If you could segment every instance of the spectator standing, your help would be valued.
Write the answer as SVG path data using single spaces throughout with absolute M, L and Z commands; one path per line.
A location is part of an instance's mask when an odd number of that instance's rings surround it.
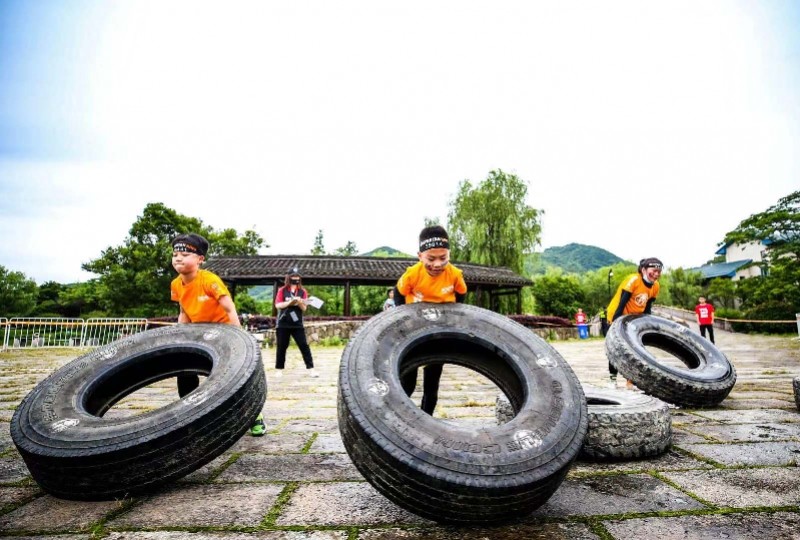
M 706 298 L 701 296 L 698 300 L 699 304 L 695 306 L 696 319 L 699 326 L 701 336 L 705 338 L 706 336 L 706 331 L 708 331 L 708 338 L 713 345 L 715 343 L 714 334 L 714 308 L 713 304 L 707 303 Z
M 285 366 L 286 354 L 290 341 L 290 337 L 294 339 L 302 355 L 308 374 L 312 377 L 319 377 L 318 373 L 314 369 L 312 353 L 308 344 L 303 323 L 303 315 L 307 308 L 308 291 L 302 286 L 302 277 L 298 268 L 294 267 L 286 275 L 284 286 L 278 290 L 275 300 L 275 306 L 278 310 L 276 321 L 276 377 L 281 377 Z
M 394 289 L 390 287 L 387 291 L 387 298 L 383 304 L 382 310 L 385 311 L 391 308 L 395 307 L 394 294 Z
M 579 336 L 582 340 L 588 338 L 588 319 L 586 315 L 580 307 L 575 315 L 575 322 L 578 329 Z
M 445 229 L 439 225 L 424 228 L 419 235 L 419 262 L 407 269 L 397 282 L 394 300 L 397 305 L 420 302 L 443 303 L 462 302 L 467 289 L 461 270 L 449 263 L 449 238 Z M 438 400 L 439 382 L 442 374 L 443 364 L 431 364 L 423 367 L 423 395 L 420 409 L 432 416 Z M 410 397 L 416 386 L 418 370 L 413 369 L 401 376 L 401 383 L 406 394 Z

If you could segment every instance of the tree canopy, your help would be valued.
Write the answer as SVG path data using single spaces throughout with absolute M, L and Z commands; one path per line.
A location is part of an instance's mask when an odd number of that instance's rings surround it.
M 0 316 L 4 316 L 8 317 L 29 315 L 36 305 L 37 301 L 38 287 L 34 281 L 21 272 L 7 270 L 4 266 L 0 265 Z
M 800 224 L 800 191 L 795 191 L 764 211 L 751 215 L 725 236 L 724 243 L 742 243 L 768 240 L 767 258 L 764 262 L 765 275 L 758 279 L 740 280 L 736 282 L 735 293 L 740 301 L 740 307 L 745 318 L 758 319 L 780 319 L 791 320 L 800 308 Z
M 171 238 L 180 233 L 194 232 L 205 237 L 211 243 L 207 259 L 216 256 L 255 255 L 260 247 L 265 246 L 264 241 L 256 232 L 249 230 L 240 235 L 233 229 L 216 230 L 198 218 L 182 215 L 160 203 L 149 203 L 133 224 L 123 245 L 108 248 L 102 252 L 100 257 L 82 265 L 83 269 L 98 274 L 98 295 L 102 306 L 107 312 L 127 316 L 153 316 L 173 314 L 176 308 L 169 295 L 170 282 L 176 275 L 171 263 Z
M 540 218 L 542 211 L 533 208 L 526 203 L 528 185 L 514 174 L 506 173 L 499 169 L 491 171 L 486 179 L 475 187 L 468 179 L 461 182 L 456 197 L 451 201 L 448 216 L 448 231 L 450 238 L 452 259 L 481 264 L 507 267 L 522 275 L 524 267 L 525 254 L 531 252 L 540 242 L 541 227 Z

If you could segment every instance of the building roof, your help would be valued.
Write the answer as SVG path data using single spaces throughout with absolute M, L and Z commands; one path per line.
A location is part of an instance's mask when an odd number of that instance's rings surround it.
M 744 260 L 722 263 L 706 265 L 700 267 L 688 269 L 688 271 L 700 272 L 705 280 L 723 277 L 731 278 L 735 277 L 737 270 L 744 266 L 753 262 L 752 259 L 744 259 Z
M 244 285 L 270 284 L 276 281 L 282 282 L 290 268 L 298 267 L 305 284 L 341 284 L 348 281 L 355 285 L 389 285 L 394 283 L 408 267 L 419 261 L 414 258 L 401 258 L 346 256 L 280 255 L 256 255 L 254 256 L 214 257 L 204 264 L 204 268 L 214 273 L 227 282 Z M 453 262 L 462 271 L 467 285 L 472 288 L 479 286 L 484 289 L 519 288 L 533 284 L 530 280 L 505 267 L 496 267 L 467 263 Z
M 721 255 L 726 255 L 728 247 L 734 244 L 733 242 L 727 242 L 722 245 L 714 254 Z M 773 239 L 767 238 L 758 242 L 763 245 L 768 246 L 773 243 Z

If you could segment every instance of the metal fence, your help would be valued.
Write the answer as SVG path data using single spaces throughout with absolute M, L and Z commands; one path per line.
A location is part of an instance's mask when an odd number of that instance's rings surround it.
M 4 346 L 6 338 L 7 332 L 7 327 L 8 319 L 4 317 L 0 317 L 0 349 L 5 348 Z
M 76 318 L 57 318 L 34 317 L 30 318 L 0 318 L 0 335 L 3 349 L 18 349 L 36 347 L 52 348 L 61 347 L 92 347 L 101 346 L 126 336 L 147 330 L 147 319 L 139 318 L 91 318 L 87 320 Z

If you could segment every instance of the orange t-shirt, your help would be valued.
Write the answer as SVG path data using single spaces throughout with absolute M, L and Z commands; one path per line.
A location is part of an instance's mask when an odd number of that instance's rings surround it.
M 623 314 L 640 314 L 644 312 L 648 302 L 652 298 L 656 298 L 660 289 L 660 284 L 656 281 L 649 288 L 645 283 L 640 273 L 636 273 L 628 276 L 623 280 L 607 308 L 607 314 L 609 322 L 611 322 L 619 304 L 623 290 L 631 293 L 631 297 L 623 308 Z
M 424 302 L 439 303 L 456 302 L 455 294 L 465 294 L 468 290 L 461 270 L 450 264 L 444 267 L 444 271 L 438 276 L 431 276 L 425 269 L 424 265 L 421 261 L 407 269 L 398 281 L 397 286 L 398 291 L 406 298 L 406 303 Z
M 171 283 L 171 299 L 179 303 L 183 311 L 192 323 L 230 323 L 229 317 L 219 302 L 219 298 L 223 296 L 230 296 L 229 291 L 219 277 L 211 272 L 200 269 L 194 280 L 187 284 L 182 283 L 181 276 L 176 277 Z

